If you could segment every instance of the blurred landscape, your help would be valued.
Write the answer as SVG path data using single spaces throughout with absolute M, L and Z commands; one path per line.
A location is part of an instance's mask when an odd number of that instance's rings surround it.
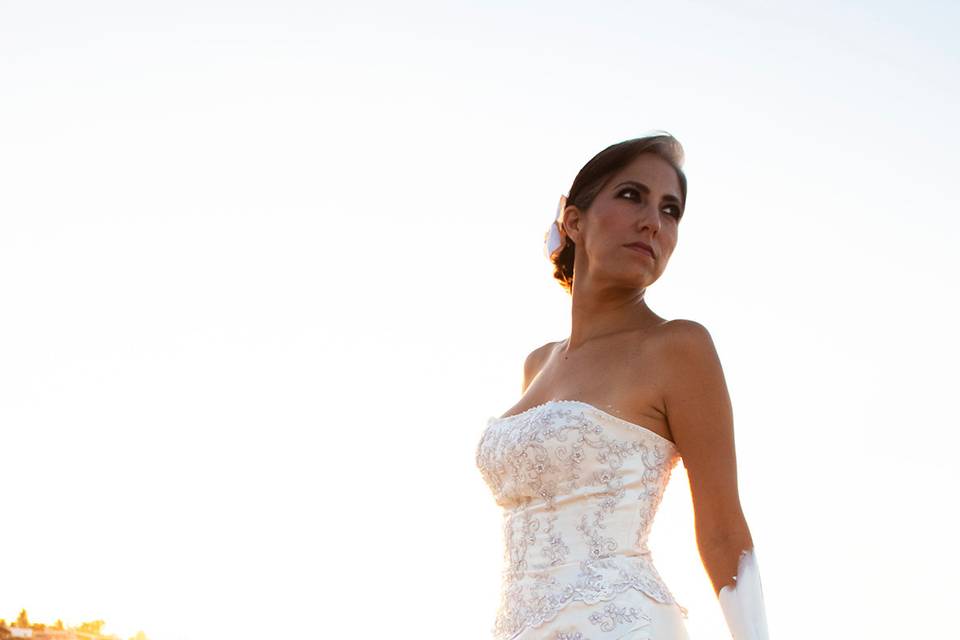
M 50 624 L 31 622 L 25 608 L 21 610 L 15 621 L 9 623 L 4 619 L 0 617 L 0 640 L 6 640 L 10 638 L 30 638 L 38 640 L 125 640 L 118 635 L 102 633 L 106 623 L 102 620 L 83 622 L 75 626 L 69 626 L 59 619 Z M 142 630 L 128 640 L 150 640 Z

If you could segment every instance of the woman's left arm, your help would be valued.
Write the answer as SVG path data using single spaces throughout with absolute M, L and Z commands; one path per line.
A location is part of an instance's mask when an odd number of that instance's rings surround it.
M 668 323 L 667 350 L 665 364 L 664 406 L 670 431 L 681 455 L 688 476 L 694 509 L 696 538 L 700 555 L 735 640 L 767 639 L 765 615 L 753 541 L 739 499 L 732 407 L 722 367 L 712 338 L 704 326 L 692 320 L 674 320 Z

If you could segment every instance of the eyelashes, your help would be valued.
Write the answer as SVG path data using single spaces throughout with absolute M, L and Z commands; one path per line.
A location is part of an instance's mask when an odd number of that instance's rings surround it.
M 683 216 L 682 212 L 679 206 L 674 204 L 669 204 L 666 208 L 674 211 L 670 214 L 678 220 Z M 640 196 L 640 193 L 636 188 L 628 187 L 621 190 L 618 194 L 619 197 L 623 197 L 626 193 L 630 192 Z M 627 200 L 636 200 L 636 197 L 626 198 Z

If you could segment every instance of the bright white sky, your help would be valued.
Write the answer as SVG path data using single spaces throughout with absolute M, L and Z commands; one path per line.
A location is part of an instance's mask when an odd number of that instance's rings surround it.
M 143 628 L 152 640 L 368 637 L 391 634 L 486 640 L 493 619 L 501 560 L 500 514 L 473 461 L 485 420 L 518 401 L 523 357 L 535 346 L 568 335 L 570 298 L 551 280 L 542 236 L 581 165 L 605 146 L 657 127 L 672 132 L 686 148 L 690 195 L 673 261 L 646 297 L 657 314 L 704 323 L 718 346 L 734 404 L 741 496 L 757 548 L 772 635 L 779 639 L 940 637 L 952 622 L 957 596 L 957 411 L 949 401 L 957 385 L 958 192 L 960 15 L 955 3 L 767 2 L 446 3 L 164 2 L 3 2 L 0 6 L 0 472 L 5 516 L 0 548 L 0 616 L 12 620 L 24 606 L 36 621 L 101 619 L 124 639 Z M 697 553 L 685 470 L 676 471 L 650 539 L 658 569 L 690 613 L 690 637 L 705 640 L 726 634 L 722 614 Z

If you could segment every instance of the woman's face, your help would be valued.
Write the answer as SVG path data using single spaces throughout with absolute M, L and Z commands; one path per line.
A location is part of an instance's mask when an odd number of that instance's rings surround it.
M 677 242 L 679 220 L 682 214 L 680 182 L 675 170 L 666 160 L 652 153 L 643 153 L 614 175 L 597 195 L 584 216 L 572 215 L 568 222 L 568 232 L 576 244 L 576 280 L 585 274 L 587 280 L 643 289 L 657 280 L 663 273 Z M 647 244 L 654 255 L 626 245 L 638 242 Z

